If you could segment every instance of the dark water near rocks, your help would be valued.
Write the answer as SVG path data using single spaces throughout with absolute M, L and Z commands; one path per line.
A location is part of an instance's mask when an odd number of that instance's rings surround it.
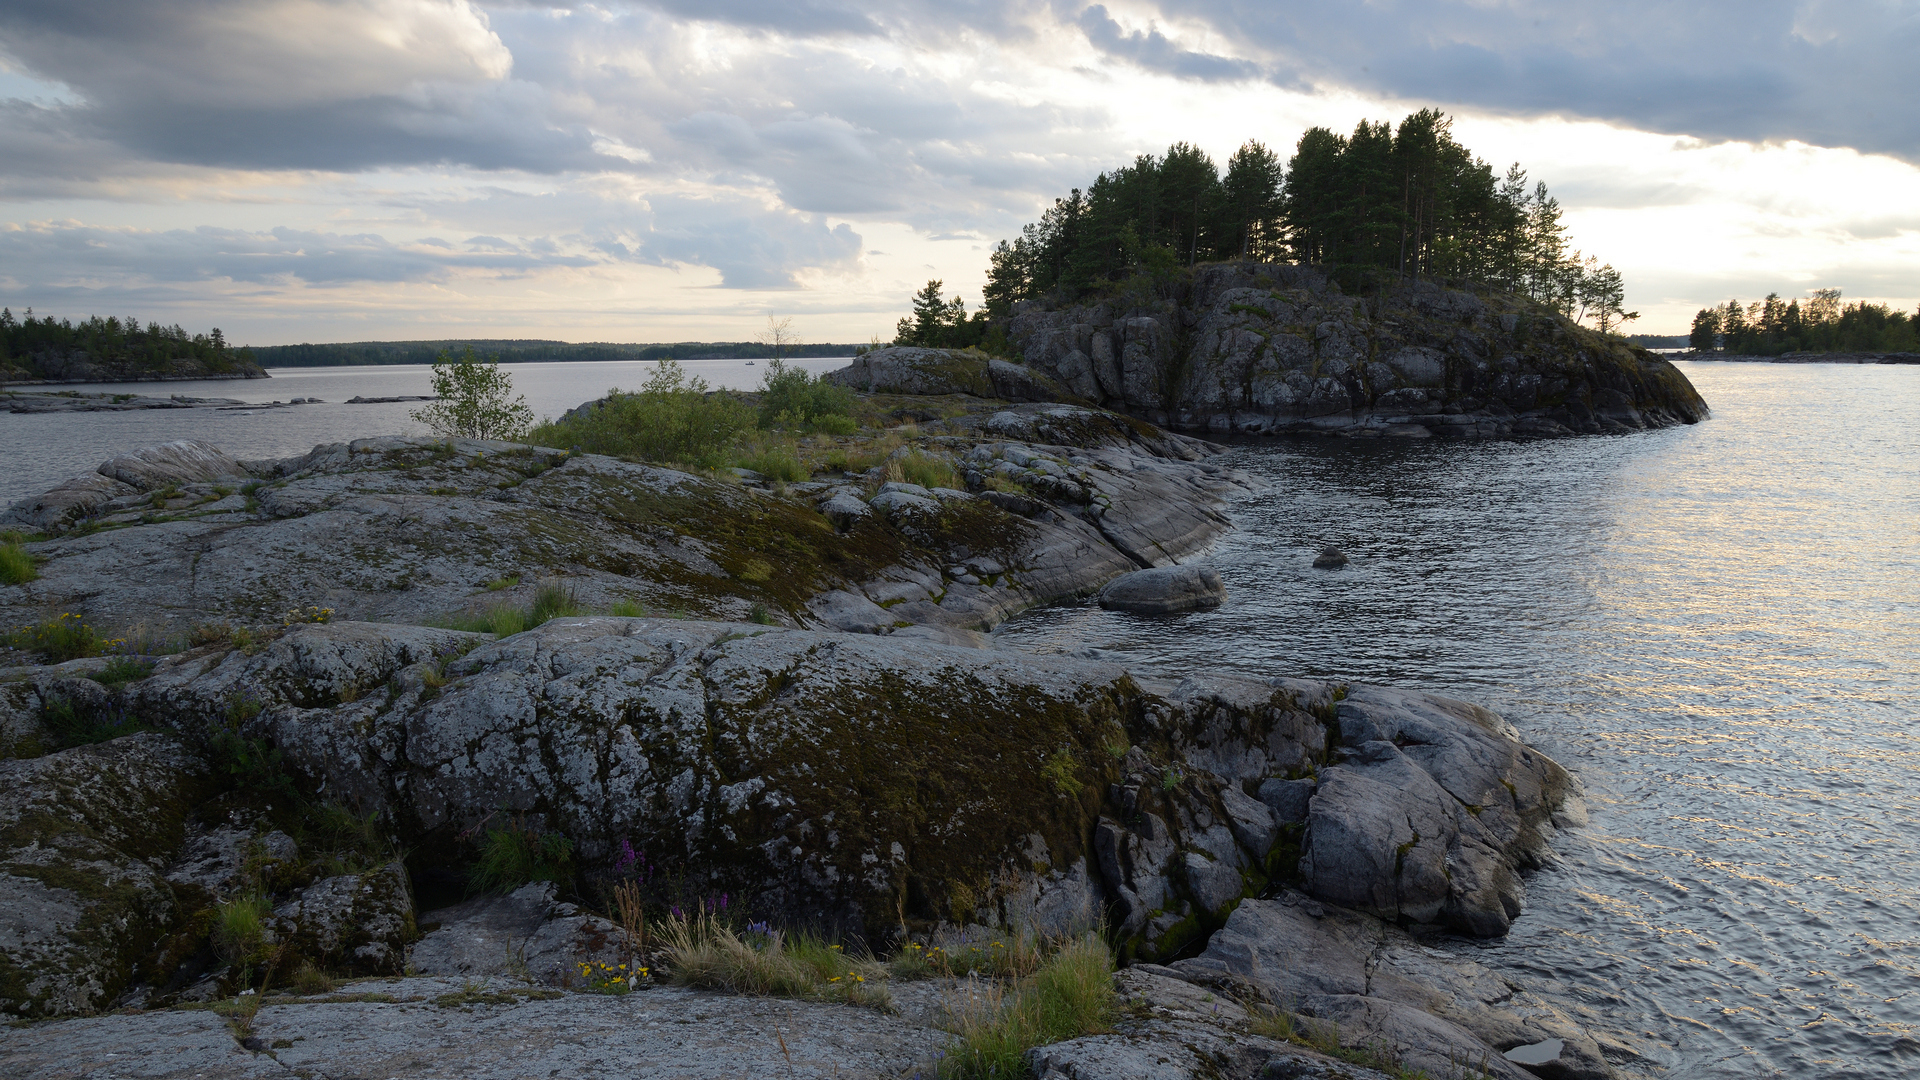
M 160 410 L 74 414 L 13 414 L 0 412 L 0 508 L 24 496 L 36 495 L 119 454 L 140 447 L 186 438 L 206 439 L 241 459 L 264 459 L 305 453 L 316 445 L 378 435 L 426 433 L 408 417 L 421 403 L 344 404 L 349 398 L 430 394 L 429 365 L 275 368 L 266 380 L 209 380 L 31 387 L 16 387 L 21 392 L 127 393 L 163 398 L 173 395 L 234 399 L 257 404 L 318 396 L 324 403 L 283 408 Z M 536 417 L 556 417 L 583 402 L 603 396 L 611 386 L 636 390 L 657 368 L 649 361 L 517 363 L 504 367 Z M 759 386 L 766 362 L 698 360 L 682 362 L 683 370 L 717 388 L 748 390 Z M 846 358 L 795 360 L 792 365 L 816 373 L 845 366 Z
M 1593 824 L 1557 842 L 1564 865 L 1530 879 L 1530 906 L 1505 942 L 1468 948 L 1477 960 L 1544 984 L 1613 1027 L 1640 1034 L 1674 1077 L 1896 1077 L 1920 1074 L 1920 551 L 1920 368 L 1681 364 L 1716 413 L 1703 425 L 1631 436 L 1492 445 L 1281 442 L 1237 449 L 1234 463 L 1270 478 L 1275 490 L 1234 508 L 1238 528 L 1211 556 L 1231 591 L 1218 612 L 1147 620 L 1075 605 L 1027 613 L 999 631 L 1001 643 L 1039 650 L 1097 649 L 1172 674 L 1225 668 L 1338 676 L 1433 689 L 1493 705 L 1585 782 Z M 1337 543 L 1354 559 L 1344 572 L 1309 569 L 1320 543 Z

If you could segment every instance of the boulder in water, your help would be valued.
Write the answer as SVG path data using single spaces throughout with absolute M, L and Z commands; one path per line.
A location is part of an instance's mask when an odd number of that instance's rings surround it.
M 1225 587 L 1218 573 L 1208 568 L 1188 565 L 1161 567 L 1133 572 L 1116 579 L 1100 591 L 1099 600 L 1101 607 L 1143 614 L 1163 614 L 1218 608 L 1225 598 Z
M 1320 551 L 1314 560 L 1313 567 L 1320 569 L 1337 569 L 1346 566 L 1349 561 L 1348 557 L 1336 547 L 1327 546 Z

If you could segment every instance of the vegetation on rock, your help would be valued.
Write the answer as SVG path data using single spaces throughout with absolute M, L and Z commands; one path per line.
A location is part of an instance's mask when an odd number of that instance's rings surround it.
M 663 360 L 637 393 L 611 389 L 607 397 L 579 408 L 556 420 L 538 424 L 527 437 L 534 444 L 648 461 L 718 466 L 721 452 L 732 445 L 739 434 L 754 425 L 755 418 L 749 406 L 727 391 L 710 392 L 704 379 L 688 376 L 676 361 Z

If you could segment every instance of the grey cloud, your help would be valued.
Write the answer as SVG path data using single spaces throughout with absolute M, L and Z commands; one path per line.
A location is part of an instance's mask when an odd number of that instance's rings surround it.
M 1261 57 L 1271 79 L 1290 84 L 1300 79 L 1446 106 L 1520 115 L 1558 114 L 1714 140 L 1794 140 L 1920 159 L 1920 63 L 1920 18 L 1909 4 L 1718 0 L 1685 4 L 1644 0 L 1578 6 L 1534 0 L 1489 4 L 1476 0 L 1382 0 L 1362 5 L 1246 4 L 1230 0 L 1199 0 L 1178 6 L 1183 18 L 1197 19 Z
M 647 6 L 692 20 L 719 22 L 745 27 L 808 35 L 840 34 L 875 35 L 882 33 L 882 27 L 854 5 L 826 4 L 803 2 L 766 3 L 753 0 L 655 0 Z
M 1162 34 L 1158 28 L 1126 33 L 1103 5 L 1094 5 L 1081 12 L 1076 21 L 1094 46 L 1109 56 L 1126 60 L 1146 69 L 1203 81 L 1232 81 L 1256 78 L 1262 74 L 1261 66 L 1247 61 L 1183 49 Z
M 281 228 L 260 232 L 206 227 L 155 232 L 63 224 L 0 228 L 0 263 L 13 268 L 33 267 L 35 285 L 83 279 L 175 282 L 224 280 L 268 284 L 295 281 L 327 286 L 358 282 L 391 283 L 439 278 L 458 268 L 521 274 L 552 266 L 582 266 L 592 261 L 583 257 L 533 254 L 512 245 L 500 250 L 455 251 L 443 243 L 397 244 L 373 234 L 339 234 Z

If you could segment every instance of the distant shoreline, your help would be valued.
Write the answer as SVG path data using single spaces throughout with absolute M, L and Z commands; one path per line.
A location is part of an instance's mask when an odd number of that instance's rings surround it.
M 1829 353 L 1799 352 L 1770 356 L 1713 353 L 1690 351 L 1670 354 L 1667 359 L 1712 362 L 1780 363 L 1887 364 L 1920 364 L 1920 353 L 1833 352 Z

